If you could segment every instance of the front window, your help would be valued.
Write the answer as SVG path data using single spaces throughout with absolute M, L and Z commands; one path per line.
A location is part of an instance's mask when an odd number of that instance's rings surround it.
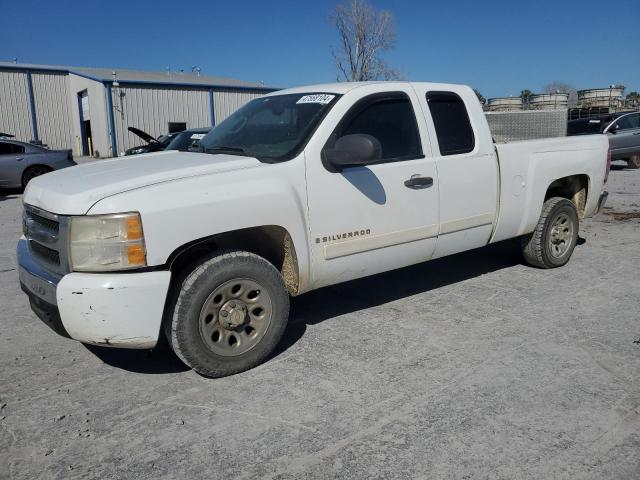
M 403 93 L 394 93 L 390 95 L 384 95 L 379 98 L 375 95 L 356 105 L 352 111 L 347 114 L 345 124 L 340 126 L 337 137 L 353 134 L 365 134 L 373 136 L 380 142 L 382 149 L 382 155 L 381 162 L 389 162 L 422 158 L 422 151 L 416 119 L 410 99 Z
M 337 100 L 339 95 L 324 93 L 299 93 L 264 97 L 253 100 L 235 112 L 216 127 L 200 141 L 202 151 L 209 153 L 224 153 L 255 157 L 263 161 L 275 162 L 293 158 L 304 146 L 318 124 Z
M 626 115 L 617 120 L 614 126 L 617 130 L 627 130 L 640 128 L 640 114 L 632 114 L 630 115 Z

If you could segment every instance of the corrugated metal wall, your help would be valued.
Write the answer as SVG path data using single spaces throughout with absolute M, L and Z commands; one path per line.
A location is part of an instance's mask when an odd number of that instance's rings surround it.
M 209 88 L 133 85 L 124 85 L 113 89 L 114 118 L 118 153 L 145 142 L 127 131 L 127 127 L 135 126 L 156 137 L 168 132 L 168 122 L 185 122 L 188 128 L 211 126 Z M 69 85 L 69 75 L 65 72 L 32 71 L 32 82 L 39 139 L 51 148 L 62 149 L 75 147 L 78 126 L 76 98 Z M 0 70 L 0 132 L 14 134 L 18 140 L 27 141 L 33 139 L 29 106 L 27 76 L 25 70 Z M 257 90 L 235 91 L 231 87 L 214 90 L 214 113 L 216 123 L 220 123 L 236 110 L 251 100 L 265 93 Z M 106 128 L 102 128 L 98 117 L 91 119 L 92 133 L 97 140 L 100 135 L 107 137 Z
M 71 123 L 69 86 L 68 85 L 68 77 L 65 73 L 51 72 L 33 72 L 32 81 L 37 123 L 39 136 L 41 141 L 53 149 L 68 149 L 73 148 L 74 135 Z
M 221 90 L 216 90 L 214 93 L 214 108 L 216 124 L 220 123 L 236 110 L 253 99 L 264 95 L 264 92 L 254 91 L 245 91 Z
M 124 86 L 112 90 L 116 136 L 117 144 L 119 152 L 144 143 L 140 138 L 128 132 L 127 127 L 132 126 L 145 131 L 156 138 L 168 132 L 168 122 L 187 122 L 187 128 L 206 127 L 211 125 L 209 95 L 208 89 L 194 89 L 162 87 Z
M 16 140 L 27 141 L 33 138 L 31 128 L 31 124 L 29 108 L 29 99 L 27 91 L 27 82 L 25 72 L 0 70 L 0 132 L 16 135 Z

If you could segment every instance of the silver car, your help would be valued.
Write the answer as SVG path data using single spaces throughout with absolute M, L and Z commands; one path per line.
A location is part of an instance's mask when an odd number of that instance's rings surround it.
M 618 160 L 625 159 L 630 168 L 640 168 L 640 112 L 623 114 L 616 118 L 605 128 L 603 133 L 608 134 L 611 152 L 613 160 Z
M 76 165 L 71 150 L 50 150 L 46 148 L 28 143 L 9 139 L 10 135 L 0 134 L 0 188 L 24 188 L 31 179 L 54 170 Z

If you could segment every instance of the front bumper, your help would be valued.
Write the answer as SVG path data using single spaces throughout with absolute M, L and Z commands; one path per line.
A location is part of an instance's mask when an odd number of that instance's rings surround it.
M 29 297 L 33 312 L 58 333 L 85 343 L 126 348 L 153 348 L 159 337 L 164 307 L 171 276 L 169 271 L 130 273 L 72 273 L 62 276 L 57 276 L 47 271 L 31 256 L 26 239 L 22 238 L 18 243 L 17 252 L 21 288 Z

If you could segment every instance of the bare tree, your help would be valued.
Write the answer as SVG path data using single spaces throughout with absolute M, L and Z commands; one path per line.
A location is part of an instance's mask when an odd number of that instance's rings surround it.
M 561 82 L 556 81 L 546 85 L 543 89 L 545 93 L 563 93 L 568 94 L 568 107 L 574 107 L 577 103 L 577 92 L 576 88 L 568 84 Z
M 396 34 L 393 16 L 389 11 L 378 11 L 364 0 L 349 0 L 348 3 L 337 5 L 330 19 L 338 32 L 341 45 L 338 51 L 334 50 L 333 54 L 340 77 L 347 81 L 387 80 L 398 79 L 400 76 L 398 72 L 387 65 L 381 57 L 382 53 L 395 47 L 396 39 Z

